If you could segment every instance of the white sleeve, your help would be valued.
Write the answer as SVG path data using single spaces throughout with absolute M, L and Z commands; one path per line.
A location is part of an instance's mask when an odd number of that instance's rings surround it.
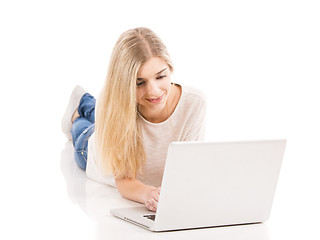
M 190 126 L 186 135 L 183 141 L 203 141 L 205 138 L 205 134 L 206 114 L 206 101 L 207 100 L 203 99 L 202 100 L 197 107 L 197 109 L 193 114 L 194 118 L 190 125 Z
M 101 167 L 100 161 L 101 161 L 98 156 L 95 141 L 95 134 L 94 132 L 90 138 L 89 137 L 88 148 L 88 157 L 86 170 L 86 174 L 90 179 L 100 183 L 103 183 L 113 187 L 116 187 L 115 181 L 113 175 L 105 175 L 102 170 Z

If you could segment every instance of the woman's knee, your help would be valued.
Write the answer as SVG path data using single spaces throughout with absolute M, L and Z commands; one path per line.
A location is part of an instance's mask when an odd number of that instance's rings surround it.
M 84 170 L 86 170 L 87 160 L 86 152 L 82 151 L 75 151 L 74 153 L 74 157 L 76 162 L 78 166 Z
M 74 143 L 81 134 L 92 125 L 92 123 L 86 119 L 81 117 L 78 117 L 74 122 L 71 129 L 71 132 L 73 140 Z

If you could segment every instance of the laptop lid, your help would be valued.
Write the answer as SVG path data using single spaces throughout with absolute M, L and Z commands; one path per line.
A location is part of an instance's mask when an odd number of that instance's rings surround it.
M 262 222 L 267 220 L 269 216 L 286 144 L 286 140 L 270 140 L 266 141 L 224 142 L 217 143 L 203 142 L 177 142 L 170 144 L 168 152 L 154 228 L 155 231 L 196 228 L 215 226 Z

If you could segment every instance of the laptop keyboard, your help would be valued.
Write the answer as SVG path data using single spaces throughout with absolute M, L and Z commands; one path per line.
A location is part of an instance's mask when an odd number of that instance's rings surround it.
M 142 216 L 145 217 L 150 220 L 155 221 L 155 216 L 157 215 L 146 215 Z

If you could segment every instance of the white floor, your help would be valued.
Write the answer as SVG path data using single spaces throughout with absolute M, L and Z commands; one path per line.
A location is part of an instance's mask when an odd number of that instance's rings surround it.
M 43 153 L 35 158 L 24 158 L 31 162 L 25 165 L 34 164 L 34 169 L 28 168 L 28 172 L 18 168 L 10 174 L 6 174 L 5 184 L 11 188 L 2 195 L 5 200 L 2 204 L 2 218 L 6 227 L 0 232 L 5 236 L 9 236 L 9 239 L 16 239 L 27 236 L 37 239 L 71 239 L 163 239 L 222 239 L 227 240 L 235 239 L 258 240 L 299 239 L 303 238 L 316 239 L 320 236 L 318 230 L 319 197 L 317 188 L 319 177 L 311 177 L 314 182 L 310 182 L 310 177 L 297 169 L 290 169 L 294 160 L 287 157 L 282 172 L 270 220 L 262 224 L 247 225 L 161 233 L 152 233 L 139 227 L 123 221 L 114 217 L 109 214 L 109 209 L 116 207 L 139 206 L 139 204 L 123 199 L 115 189 L 92 181 L 86 177 L 84 171 L 77 167 L 73 159 L 73 150 L 72 143 L 57 137 L 56 139 L 62 140 L 61 149 L 57 149 L 50 154 Z M 39 151 L 39 147 L 43 144 L 36 145 L 34 150 Z M 18 154 L 22 159 L 25 154 Z M 291 175 L 294 171 L 294 180 Z M 13 175 L 11 179 L 7 176 Z
M 135 1 L 87 1 L 59 0 L 54 2 L 42 1 L 0 1 L 0 60 L 1 102 L 0 201 L 0 239 L 125 239 L 234 239 L 274 240 L 291 239 L 319 239 L 320 193 L 319 189 L 320 177 L 320 93 L 319 83 L 320 77 L 320 35 L 319 31 L 320 11 L 318 1 L 297 1 L 281 0 L 264 2 L 250 1 L 192 1 L 164 1 L 153 3 L 147 0 Z M 110 216 L 108 210 L 112 207 L 134 205 L 138 204 L 121 198 L 116 190 L 89 180 L 73 161 L 72 146 L 61 133 L 60 121 L 73 86 L 79 84 L 97 97 L 105 77 L 110 54 L 118 35 L 127 29 L 138 26 L 147 26 L 156 31 L 167 45 L 175 65 L 174 82 L 191 85 L 200 89 L 206 94 L 208 103 L 207 124 L 207 140 L 235 140 L 244 139 L 287 138 L 288 142 L 270 220 L 263 224 L 163 233 L 155 234 Z
M 270 220 L 262 224 L 258 224 L 191 230 L 162 233 L 152 233 L 132 224 L 125 222 L 114 217 L 109 214 L 109 209 L 117 207 L 139 206 L 139 204 L 122 198 L 115 189 L 92 181 L 88 179 L 82 170 L 78 168 L 72 159 L 72 144 L 67 141 L 61 153 L 61 171 L 64 178 L 67 189 L 67 193 L 69 200 L 77 205 L 85 215 L 81 218 L 84 222 L 88 219 L 93 220 L 95 227 L 95 232 L 97 239 L 122 239 L 126 238 L 135 239 L 195 239 L 199 238 L 204 239 L 222 239 L 226 240 L 237 239 L 255 240 L 280 239 L 289 239 L 312 238 L 316 239 L 316 236 L 320 236 L 317 229 L 319 223 L 315 215 L 320 209 L 317 205 L 316 199 L 310 199 L 307 194 L 305 197 L 297 196 L 291 196 L 300 188 L 287 185 L 288 186 L 284 187 L 284 178 L 289 177 L 288 173 L 283 175 L 275 201 L 273 210 Z M 308 198 L 309 204 L 302 206 L 302 198 Z M 290 172 L 286 163 L 282 172 L 286 173 Z M 308 191 L 309 196 L 316 196 L 316 192 Z M 307 183 L 299 180 L 300 184 Z M 299 190 L 301 195 L 304 193 Z M 285 188 L 288 188 L 286 192 Z
M 61 146 L 49 153 L 50 148 L 41 151 L 42 147 L 46 145 L 31 139 L 35 143 L 32 151 L 25 152 L 22 148 L 11 154 L 19 159 L 19 165 L 12 164 L 11 168 L 4 169 L 1 179 L 2 192 L 1 209 L 2 229 L 0 234 L 8 239 L 17 239 L 28 236 L 37 239 L 122 239 L 126 238 L 135 239 L 222 239 L 227 240 L 231 239 L 262 240 L 299 239 L 303 238 L 310 239 L 318 239 L 320 235 L 318 230 L 319 202 L 318 186 L 319 176 L 311 176 L 305 173 L 306 167 L 293 168 L 290 162 L 294 162 L 296 158 L 287 157 L 282 172 L 270 220 L 263 224 L 259 224 L 214 228 L 163 233 L 153 233 L 109 215 L 109 209 L 115 207 L 138 206 L 139 204 L 123 199 L 115 189 L 89 180 L 81 169 L 77 167 L 73 159 L 73 151 L 72 144 L 56 136 L 57 141 L 56 146 Z M 17 159 L 7 157 L 6 160 L 13 162 Z M 34 157 L 27 156 L 32 153 Z

